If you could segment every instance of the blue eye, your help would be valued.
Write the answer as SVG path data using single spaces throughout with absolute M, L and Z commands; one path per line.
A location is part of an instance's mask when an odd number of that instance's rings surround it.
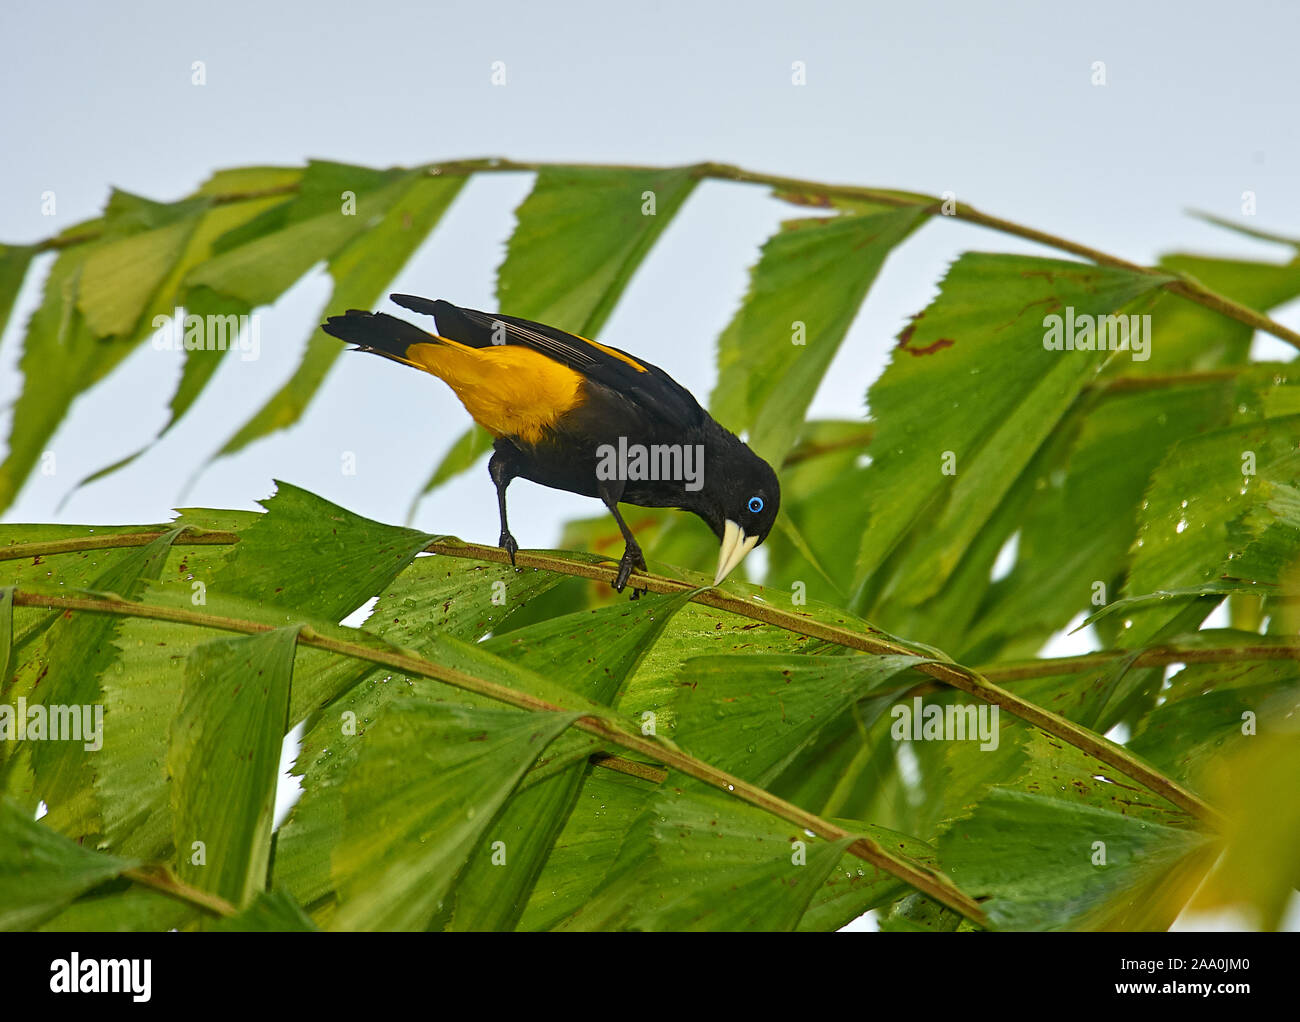
M 752 513 L 756 514 L 762 511 L 764 506 L 764 503 L 761 497 L 753 496 L 748 500 L 748 510 Z

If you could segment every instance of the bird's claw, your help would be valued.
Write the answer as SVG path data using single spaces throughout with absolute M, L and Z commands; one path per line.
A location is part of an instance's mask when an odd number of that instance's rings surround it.
M 510 559 L 511 566 L 515 568 L 515 557 L 518 551 L 518 545 L 515 539 L 511 533 L 507 531 L 503 531 L 499 539 L 499 546 L 507 552 Z
M 620 562 L 617 576 L 611 586 L 621 594 L 624 590 L 633 571 L 638 570 L 645 572 L 648 568 L 640 548 L 635 546 L 628 546 Z M 642 593 L 647 593 L 648 589 L 634 587 L 630 599 L 637 600 Z

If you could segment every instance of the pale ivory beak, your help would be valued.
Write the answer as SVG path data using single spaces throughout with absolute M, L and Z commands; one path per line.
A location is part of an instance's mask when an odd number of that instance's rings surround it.
M 747 536 L 736 522 L 726 519 L 716 576 L 713 585 L 719 585 L 756 545 L 758 540 L 757 536 Z

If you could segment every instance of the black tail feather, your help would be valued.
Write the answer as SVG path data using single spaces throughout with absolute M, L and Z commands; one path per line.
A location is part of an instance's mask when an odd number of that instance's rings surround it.
M 353 309 L 340 316 L 329 317 L 321 328 L 328 334 L 348 343 L 355 344 L 359 349 L 406 362 L 405 354 L 410 345 L 422 343 L 436 343 L 437 337 L 426 332 L 405 321 L 384 313 L 375 313 Z
M 389 296 L 393 302 L 416 313 L 434 316 L 436 328 L 441 335 L 468 346 L 478 348 L 488 347 L 494 343 L 492 325 L 477 322 L 466 315 L 466 311 L 444 299 L 433 300 L 411 295 L 394 293 Z
M 400 306 L 421 314 L 437 317 L 442 311 L 456 308 L 445 300 L 432 300 L 417 296 L 394 293 L 389 296 L 391 300 Z

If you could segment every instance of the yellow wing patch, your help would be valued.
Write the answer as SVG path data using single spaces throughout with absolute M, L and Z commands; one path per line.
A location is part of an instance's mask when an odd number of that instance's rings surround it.
M 637 371 L 642 373 L 649 372 L 646 368 L 627 355 L 619 351 L 584 337 L 580 337 L 580 339 L 608 355 L 625 363 L 632 367 Z
M 563 414 L 583 403 L 581 374 L 529 348 L 516 345 L 497 345 L 476 349 L 444 338 L 436 343 L 420 343 L 409 346 L 404 354 L 409 363 L 438 377 L 450 386 L 474 420 L 495 436 L 516 436 L 528 443 L 537 443 Z

